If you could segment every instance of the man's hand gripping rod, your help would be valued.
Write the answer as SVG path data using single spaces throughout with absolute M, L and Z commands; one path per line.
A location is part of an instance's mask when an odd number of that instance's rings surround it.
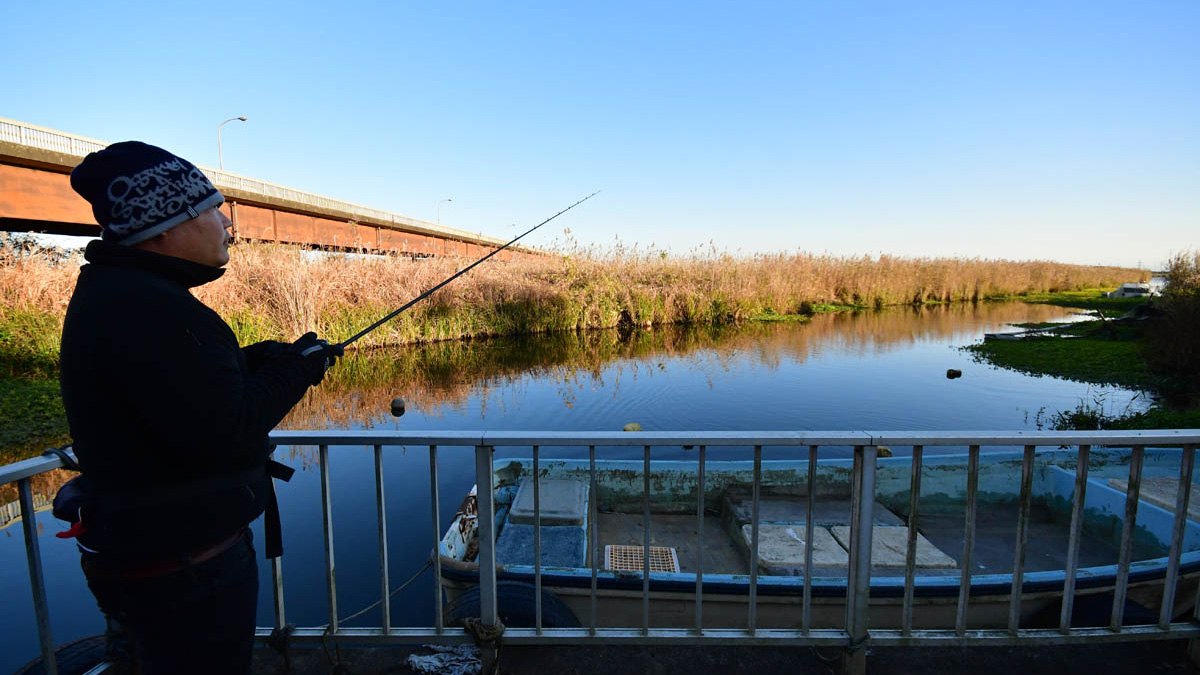
M 390 313 L 336 346 L 343 349 L 424 299 L 451 282 L 532 232 L 599 193 L 599 189 L 562 210 L 526 231 L 482 258 L 426 291 L 401 307 Z

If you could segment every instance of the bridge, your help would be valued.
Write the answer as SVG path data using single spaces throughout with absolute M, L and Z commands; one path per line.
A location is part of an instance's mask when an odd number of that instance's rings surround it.
M 234 236 L 244 240 L 282 243 L 327 250 L 391 253 L 415 257 L 445 256 L 480 257 L 504 244 L 503 240 L 286 187 L 228 172 L 199 167 L 225 196 L 227 202 L 221 207 L 234 223 Z M 0 231 L 96 236 L 100 233 L 89 204 L 70 189 L 69 173 L 88 154 L 107 146 L 104 142 L 0 117 Z M 502 259 L 538 253 L 534 249 L 513 246 L 496 257 Z

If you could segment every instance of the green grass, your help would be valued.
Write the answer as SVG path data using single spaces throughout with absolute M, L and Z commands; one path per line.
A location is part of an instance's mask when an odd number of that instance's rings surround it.
M 810 315 L 800 314 L 778 314 L 773 310 L 769 308 L 751 315 L 747 318 L 751 321 L 774 323 L 786 323 L 790 322 L 797 323 L 803 323 L 811 320 Z
M 869 309 L 868 306 L 860 304 L 852 304 L 810 303 L 805 302 L 801 304 L 800 313 L 813 315 L 818 314 L 833 313 L 847 311 L 856 311 Z
M 1015 341 L 989 340 L 963 348 L 978 361 L 1035 376 L 1050 376 L 1096 384 L 1115 385 L 1133 389 L 1158 390 L 1172 387 L 1172 382 L 1149 370 L 1143 357 L 1142 330 L 1141 326 L 1104 326 L 1099 321 L 1065 325 L 1057 332 L 1079 336 L 1068 339 L 1049 336 Z
M 68 426 L 63 408 L 57 379 L 10 377 L 0 376 L 0 417 L 5 423 L 0 427 L 0 448 L 7 452 L 21 452 L 31 448 L 40 449 L 54 445 L 60 445 L 69 439 Z
M 1062 291 L 1050 293 L 1034 293 L 1017 296 L 1013 295 L 989 297 L 988 300 L 1019 300 L 1025 302 L 1037 304 L 1046 304 L 1058 306 L 1102 311 L 1111 316 L 1115 316 L 1125 313 L 1146 302 L 1145 298 L 1106 298 L 1104 289 L 1087 289 L 1074 291 Z
M 826 303 L 813 303 L 805 301 L 800 304 L 795 313 L 779 314 L 774 309 L 768 308 L 755 312 L 750 312 L 745 318 L 751 321 L 766 322 L 802 322 L 809 321 L 813 315 L 851 311 L 859 311 L 871 309 L 868 305 L 854 304 Z M 941 304 L 930 302 L 924 304 Z
M 26 376 L 48 378 L 57 376 L 59 341 L 61 330 L 61 319 L 53 315 L 30 310 L 0 309 L 0 376 Z

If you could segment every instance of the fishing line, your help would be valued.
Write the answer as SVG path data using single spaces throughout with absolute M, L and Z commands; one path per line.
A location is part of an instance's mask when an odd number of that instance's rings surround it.
M 348 339 L 336 345 L 343 349 L 424 299 L 449 283 L 505 249 L 527 235 L 599 193 L 597 190 L 531 228 L 480 259 L 424 292 L 404 305 L 375 322 Z

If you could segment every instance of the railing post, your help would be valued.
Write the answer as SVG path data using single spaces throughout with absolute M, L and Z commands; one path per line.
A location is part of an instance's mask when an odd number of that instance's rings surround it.
M 26 478 L 17 482 L 22 518 L 22 527 L 26 545 L 28 567 L 37 625 L 45 672 L 49 675 L 57 675 L 58 671 L 55 658 L 54 645 L 51 631 L 46 594 L 44 572 L 42 568 L 37 531 L 35 506 L 32 494 L 30 479 Z
M 1024 449 L 1022 468 L 1022 475 L 1019 500 L 1017 530 L 1012 577 L 1008 630 L 1010 635 L 1016 636 L 1020 626 L 1024 574 L 1029 522 L 1032 503 L 1032 488 L 1034 455 L 1036 451 L 1036 445 L 1027 445 Z
M 444 629 L 441 552 L 440 501 L 438 478 L 437 446 L 430 444 L 429 449 L 431 509 L 433 529 L 433 559 L 435 575 L 434 592 L 435 621 L 436 631 L 440 635 Z
M 319 445 L 319 454 L 324 542 L 325 547 L 326 577 L 329 617 L 329 630 L 335 634 L 338 630 L 338 623 L 333 528 L 329 468 L 328 445 Z
M 1078 449 L 1075 486 L 1072 495 L 1072 512 L 1065 572 L 1064 588 L 1060 614 L 1060 631 L 1065 634 L 1069 632 L 1072 626 L 1074 596 L 1079 556 L 1079 548 L 1083 527 L 1084 507 L 1086 503 L 1090 450 L 1091 445 L 1081 444 Z
M 480 620 L 484 627 L 495 627 L 499 621 L 498 616 L 496 578 L 494 504 L 492 460 L 493 450 L 492 446 L 478 445 L 476 449 L 476 471 L 478 527 L 477 534 L 479 545 L 478 557 L 480 592 Z M 498 651 L 494 648 L 481 648 L 482 667 L 480 671 L 482 675 L 490 675 L 498 670 Z
M 970 599 L 970 592 L 973 564 L 973 556 L 977 518 L 977 504 L 979 469 L 980 445 L 970 445 L 968 449 L 966 496 L 966 521 L 964 525 L 964 545 L 962 557 L 960 561 L 961 572 L 955 629 L 959 637 L 965 636 L 968 622 L 968 610 Z
M 1124 613 L 1132 558 L 1133 540 L 1136 529 L 1136 520 L 1140 496 L 1144 455 L 1144 446 L 1134 445 L 1130 458 L 1130 471 L 1126 494 L 1125 511 L 1114 592 L 1114 597 L 1109 630 L 1121 632 L 1124 621 Z
M 275 619 L 275 627 L 281 629 L 286 626 L 286 620 L 283 585 L 282 555 L 271 560 L 273 600 Z
M 647 444 L 644 448 L 643 492 L 643 568 L 642 591 L 642 633 L 648 636 L 650 623 L 650 555 L 651 530 L 650 477 L 651 447 Z
M 874 493 L 876 461 L 876 446 L 855 446 L 851 487 L 851 514 L 849 560 L 846 602 L 846 628 L 850 643 L 843 653 L 842 672 L 846 675 L 866 675 L 866 644 L 869 638 L 868 626 Z
M 705 480 L 705 464 L 706 446 L 700 444 L 698 458 L 697 493 L 697 544 L 696 567 L 695 614 L 695 629 L 697 634 L 703 634 L 703 579 L 704 567 L 703 563 L 704 549 Z
M 1163 598 L 1160 608 L 1159 627 L 1165 630 L 1174 617 L 1174 610 L 1179 574 L 1180 558 L 1182 554 L 1190 505 L 1190 497 L 1194 460 L 1194 445 L 1187 445 L 1182 449 L 1180 475 L 1177 489 L 1175 515 L 1168 559 L 1168 568 L 1165 576 Z
M 385 491 L 381 445 L 374 445 L 376 491 L 377 497 L 377 516 L 382 597 L 381 620 L 384 635 L 391 633 L 390 588 L 388 565 L 388 551 Z
M 596 472 L 595 446 L 591 445 L 589 449 L 589 476 L 590 480 L 589 495 L 589 556 L 591 564 L 590 603 L 590 634 L 595 635 L 597 626 L 598 602 L 597 586 L 598 578 L 599 537 L 597 519 L 599 511 Z
M 905 562 L 905 582 L 902 608 L 901 631 L 906 636 L 912 635 L 913 603 L 915 591 L 917 538 L 919 533 L 919 507 L 923 460 L 923 445 L 913 445 L 911 459 L 910 493 L 907 530 L 907 542 Z
M 542 559 L 540 497 L 540 484 L 539 445 L 533 445 L 533 465 L 534 529 L 534 560 L 535 582 L 535 630 L 538 635 L 542 634 L 543 625 L 542 588 L 542 574 L 541 565 Z

